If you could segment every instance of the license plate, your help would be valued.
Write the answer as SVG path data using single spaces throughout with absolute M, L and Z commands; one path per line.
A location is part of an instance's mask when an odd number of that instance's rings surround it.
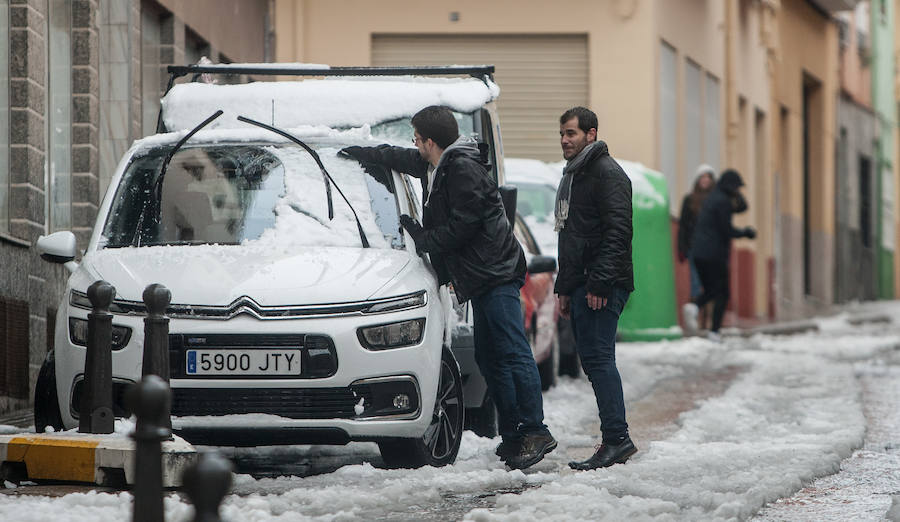
M 301 349 L 260 349 L 250 350 L 228 349 L 211 349 L 195 350 L 186 351 L 186 375 L 240 376 L 256 376 L 267 375 L 288 376 L 301 374 Z

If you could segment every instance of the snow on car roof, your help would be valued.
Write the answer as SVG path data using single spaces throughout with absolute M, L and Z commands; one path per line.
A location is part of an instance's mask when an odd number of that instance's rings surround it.
M 236 85 L 220 85 L 197 83 L 176 84 L 162 99 L 163 122 L 168 130 L 190 129 L 220 108 L 225 114 L 211 124 L 210 128 L 243 127 L 235 118 L 240 115 L 282 128 L 303 126 L 356 127 L 409 117 L 428 105 L 445 105 L 459 112 L 471 112 L 499 97 L 499 87 L 491 81 L 472 78 L 370 77 L 341 77 L 279 82 L 259 82 Z

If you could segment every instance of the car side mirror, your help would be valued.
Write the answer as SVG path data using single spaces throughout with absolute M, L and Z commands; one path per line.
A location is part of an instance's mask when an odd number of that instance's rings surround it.
M 70 231 L 59 231 L 46 236 L 40 236 L 36 243 L 37 250 L 41 258 L 49 262 L 63 264 L 67 263 L 74 260 L 76 255 L 76 236 Z
M 514 226 L 516 213 L 517 195 L 517 187 L 510 185 L 504 185 L 499 187 L 499 191 L 506 215 L 511 226 Z
M 557 267 L 556 257 L 543 255 L 535 255 L 529 264 L 527 269 L 530 274 L 546 273 L 555 271 Z

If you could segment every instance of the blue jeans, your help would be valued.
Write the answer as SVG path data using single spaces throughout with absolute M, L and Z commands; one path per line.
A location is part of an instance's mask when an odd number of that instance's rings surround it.
M 543 421 L 543 414 L 540 376 L 525 332 L 518 284 L 506 283 L 495 287 L 472 299 L 474 330 L 475 358 L 497 410 L 499 431 L 505 441 L 515 441 L 527 435 L 550 433 Z
M 629 292 L 615 287 L 608 298 L 607 305 L 598 310 L 591 309 L 586 303 L 586 290 L 584 286 L 577 287 L 571 297 L 571 316 L 577 351 L 584 371 L 592 384 L 597 404 L 604 444 L 617 444 L 628 435 L 628 427 L 625 417 L 625 409 L 621 379 L 615 363 L 615 343 L 618 319 L 629 297 Z

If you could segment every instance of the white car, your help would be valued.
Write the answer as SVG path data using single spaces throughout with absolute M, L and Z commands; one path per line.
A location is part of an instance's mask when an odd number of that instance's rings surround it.
M 85 289 L 99 279 L 114 285 L 112 370 L 116 416 L 128 414 L 121 401 L 124 388 L 140 379 L 146 310 L 140 296 L 147 285 L 160 282 L 171 291 L 169 348 L 173 428 L 191 442 L 227 445 L 257 445 L 279 443 L 345 443 L 351 440 L 376 441 L 389 466 L 445 465 L 455 460 L 464 424 L 463 383 L 450 344 L 455 318 L 447 289 L 439 288 L 433 270 L 398 223 L 400 214 L 420 215 L 412 179 L 383 168 L 367 167 L 337 154 L 343 146 L 380 144 L 404 125 L 395 118 L 409 116 L 432 100 L 427 97 L 399 111 L 388 106 L 392 119 L 329 127 L 288 110 L 271 118 L 290 127 L 289 131 L 237 119 L 238 115 L 262 119 L 252 104 L 235 104 L 233 98 L 270 92 L 258 83 L 236 93 L 233 86 L 202 86 L 200 98 L 178 85 L 163 101 L 165 121 L 199 123 L 208 106 L 224 105 L 225 112 L 202 129 L 158 134 L 136 142 L 120 163 L 101 206 L 93 235 L 77 265 L 74 235 L 62 231 L 39 239 L 38 248 L 46 259 L 67 264 L 72 272 L 58 316 L 54 348 L 36 384 L 35 427 L 77 427 L 83 383 L 89 304 Z M 496 94 L 486 89 L 476 109 L 460 104 L 461 131 L 470 133 Z M 320 82 L 332 103 L 336 92 L 354 90 L 353 82 Z M 291 88 L 273 82 L 271 106 Z M 488 80 L 468 79 L 459 84 L 470 90 L 472 81 L 490 87 Z M 371 92 L 376 82 L 359 82 L 356 89 Z M 209 99 L 217 89 L 228 91 L 226 99 Z M 468 92 L 451 81 L 440 88 Z

